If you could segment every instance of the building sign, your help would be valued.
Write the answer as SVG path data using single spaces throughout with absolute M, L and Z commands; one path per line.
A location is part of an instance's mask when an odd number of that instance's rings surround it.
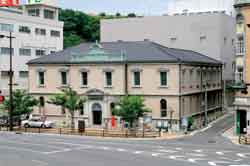
M 28 0 L 28 4 L 34 4 L 39 3 L 43 3 L 43 0 Z
M 19 0 L 0 0 L 0 7 L 4 7 L 13 6 L 18 6 L 19 4 Z

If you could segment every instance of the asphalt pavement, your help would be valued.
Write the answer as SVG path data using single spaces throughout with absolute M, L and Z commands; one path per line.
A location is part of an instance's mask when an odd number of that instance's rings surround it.
M 0 166 L 85 166 L 136 166 L 140 165 L 147 166 L 217 166 L 250 166 L 250 147 L 246 146 L 241 146 L 235 145 L 221 135 L 225 129 L 233 125 L 234 121 L 233 115 L 229 115 L 216 123 L 210 128 L 204 132 L 198 133 L 193 136 L 189 136 L 174 140 L 138 140 L 122 139 L 100 138 L 80 136 L 69 136 L 29 134 L 19 134 L 4 132 L 0 132 Z

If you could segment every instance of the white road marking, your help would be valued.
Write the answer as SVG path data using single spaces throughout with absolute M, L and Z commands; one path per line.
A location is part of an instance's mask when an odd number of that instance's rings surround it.
M 216 154 L 220 155 L 224 155 L 224 153 L 222 152 L 216 152 Z
M 238 156 L 242 158 L 249 158 L 246 156 L 249 156 L 250 158 L 250 153 L 237 153 L 237 157 Z
M 136 151 L 132 153 L 136 154 L 140 154 L 144 152 L 145 151 Z
M 177 150 L 183 150 L 183 148 L 177 147 L 179 148 L 174 148 Z
M 128 151 L 125 149 L 118 148 L 117 151 L 122 152 Z
M 36 153 L 44 153 L 41 151 L 32 150 L 29 148 L 30 149 L 26 148 L 16 147 L 4 146 L 0 145 L 0 148 L 11 150 L 20 151 L 26 151 Z
M 184 158 L 184 156 L 169 156 L 170 159 L 177 160 L 179 158 Z
M 207 159 L 197 158 L 189 158 L 188 161 L 194 163 L 197 161 L 200 161 L 205 160 Z
M 166 153 L 176 153 L 178 151 L 171 150 L 159 149 L 158 151 Z
M 152 153 L 153 158 L 154 157 L 156 157 L 162 154 L 160 153 Z
M 195 152 L 200 153 L 204 151 L 202 149 L 198 149 L 196 150 L 192 150 Z
M 226 164 L 230 162 L 222 161 L 212 161 L 207 163 L 212 166 L 217 166 L 217 164 Z
M 110 148 L 108 147 L 101 147 L 101 149 L 106 150 L 110 150 Z
M 69 149 L 68 148 L 64 149 L 55 151 L 46 152 L 42 152 L 42 153 L 47 155 L 52 154 L 60 153 L 72 151 L 72 149 Z
M 39 143 L 33 143 L 26 141 L 28 142 L 18 141 L 9 141 L 5 140 L 4 143 L 9 143 L 21 145 L 27 145 L 38 146 L 42 147 L 40 146 L 44 147 L 45 145 L 47 149 L 48 148 L 61 149 L 61 148 L 56 146 L 50 145 L 46 145 Z

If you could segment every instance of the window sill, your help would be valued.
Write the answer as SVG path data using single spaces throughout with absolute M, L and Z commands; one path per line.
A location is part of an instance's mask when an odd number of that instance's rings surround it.
M 85 89 L 89 87 L 87 85 L 83 85 L 81 86 L 79 87 L 83 89 Z
M 167 84 L 166 86 L 159 86 L 160 89 L 168 89 L 168 88 Z
M 141 88 L 143 87 L 138 85 L 138 86 L 133 85 L 135 86 L 132 86 L 132 88 Z
M 41 88 L 45 88 L 45 85 L 39 85 L 36 87 Z
M 69 88 L 71 86 L 67 85 L 62 85 L 57 88 Z
M 110 88 L 110 89 L 114 87 L 112 86 L 104 86 L 104 88 Z

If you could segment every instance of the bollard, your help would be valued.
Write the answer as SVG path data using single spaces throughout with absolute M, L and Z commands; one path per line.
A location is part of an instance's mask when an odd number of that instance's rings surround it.
M 60 127 L 59 129 L 59 133 L 61 136 L 62 132 L 62 129 Z
M 103 128 L 103 133 L 102 135 L 104 138 L 105 134 L 104 130 Z

